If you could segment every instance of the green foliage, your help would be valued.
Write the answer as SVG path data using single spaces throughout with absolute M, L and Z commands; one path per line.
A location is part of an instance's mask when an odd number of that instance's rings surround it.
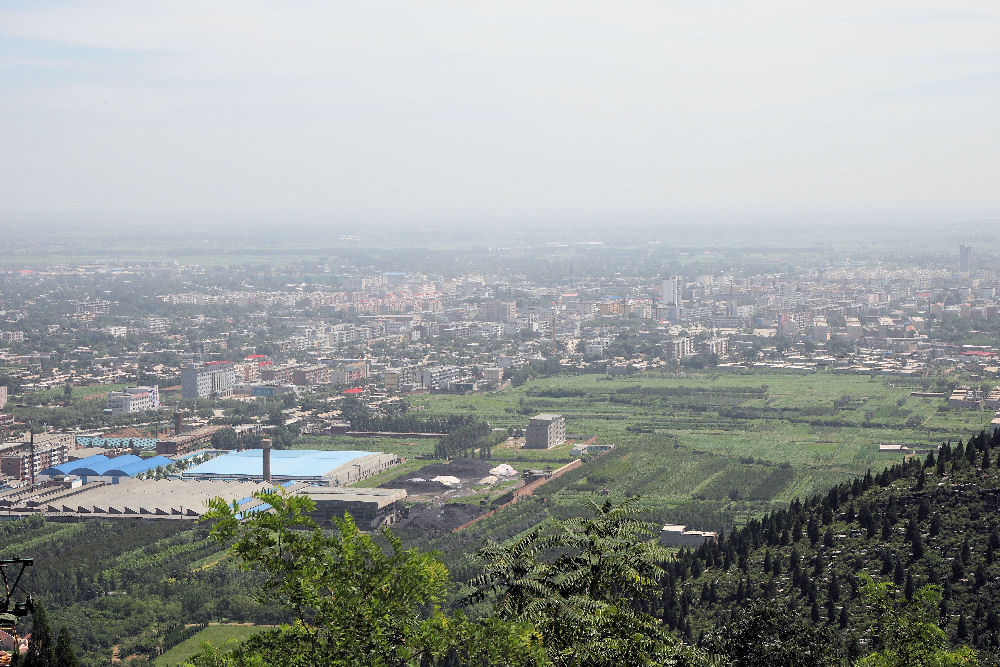
M 831 667 L 843 664 L 843 655 L 838 637 L 833 629 L 808 623 L 799 615 L 773 601 L 758 601 L 751 603 L 740 611 L 733 620 L 707 638 L 706 645 L 709 650 L 726 659 L 731 667 Z
M 871 608 L 874 621 L 870 631 L 881 646 L 880 650 L 867 655 L 857 663 L 858 667 L 943 667 L 978 664 L 975 652 L 965 646 L 949 651 L 945 633 L 935 622 L 942 596 L 938 587 L 930 585 L 923 586 L 912 595 L 912 599 L 898 599 L 889 583 L 877 583 L 866 575 L 863 590 L 866 601 Z
M 592 516 L 567 519 L 549 526 L 536 528 L 508 546 L 490 544 L 478 553 L 484 564 L 482 572 L 469 583 L 472 589 L 466 599 L 471 602 L 486 601 L 501 620 L 531 623 L 538 631 L 549 659 L 555 664 L 594 665 L 683 664 L 699 658 L 680 644 L 657 619 L 636 609 L 637 603 L 654 591 L 667 557 L 666 550 L 647 540 L 653 527 L 635 517 L 639 510 L 636 498 L 617 504 L 609 500 L 601 504 L 591 503 Z
M 27 651 L 23 663 L 24 667 L 59 667 L 60 663 L 56 663 L 55 650 L 55 644 L 44 606 L 40 603 L 36 603 L 32 616 L 32 628 Z
M 452 648 L 453 626 L 463 623 L 459 618 L 446 616 L 440 609 L 448 582 L 448 570 L 432 556 L 403 548 L 401 542 L 386 530 L 379 540 L 358 530 L 350 516 L 336 521 L 336 530 L 326 533 L 307 515 L 316 508 L 308 497 L 271 492 L 256 495 L 274 509 L 240 523 L 237 506 L 215 499 L 204 519 L 215 521 L 211 533 L 220 541 L 234 540 L 232 551 L 239 559 L 240 568 L 262 575 L 259 599 L 276 601 L 293 615 L 293 622 L 251 638 L 239 650 L 221 657 L 206 652 L 196 663 L 254 665 L 263 657 L 265 664 L 344 665 L 406 664 L 423 656 L 440 656 Z
M 62 626 L 58 635 L 54 651 L 54 665 L 61 667 L 75 667 L 79 664 L 72 646 L 72 640 L 69 632 L 66 626 Z

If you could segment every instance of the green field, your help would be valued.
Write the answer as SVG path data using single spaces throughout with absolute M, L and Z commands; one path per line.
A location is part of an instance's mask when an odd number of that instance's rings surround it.
M 225 651 L 227 647 L 231 647 L 251 635 L 266 629 L 261 627 L 245 625 L 210 625 L 198 633 L 160 655 L 153 663 L 157 667 L 172 667 L 182 664 L 200 651 L 205 642 L 210 643 L 216 650 Z
M 943 399 L 911 398 L 910 392 L 923 387 L 878 377 L 824 373 L 793 374 L 724 372 L 680 375 L 647 375 L 612 379 L 602 375 L 562 376 L 537 380 L 501 392 L 466 395 L 422 395 L 410 397 L 411 409 L 420 414 L 471 414 L 487 420 L 494 427 L 524 428 L 531 415 L 546 411 L 566 416 L 568 434 L 597 435 L 600 442 L 618 445 L 615 451 L 542 487 L 538 495 L 546 501 L 543 515 L 566 515 L 580 512 L 583 503 L 597 494 L 642 495 L 653 520 L 685 523 L 705 529 L 725 528 L 797 498 L 819 492 L 833 484 L 901 460 L 900 454 L 879 454 L 878 442 L 927 445 L 965 436 L 987 425 L 993 412 L 947 410 Z M 556 465 L 571 460 L 568 445 L 548 451 L 494 449 L 492 458 L 538 465 Z M 446 539 L 434 545 L 447 552 L 454 546 Z M 512 516 L 523 517 L 528 510 L 511 508 Z M 506 535 L 502 526 L 493 534 Z

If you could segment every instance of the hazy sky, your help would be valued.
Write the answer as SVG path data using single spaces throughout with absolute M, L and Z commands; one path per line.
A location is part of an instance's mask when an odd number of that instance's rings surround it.
M 576 216 L 619 218 L 691 212 L 962 211 L 1000 211 L 1000 2 L 729 2 L 718 0 L 635 2 L 432 2 L 183 1 L 59 2 L 4 0 L 0 5 L 0 212 L 166 211 L 278 211 L 396 219 Z

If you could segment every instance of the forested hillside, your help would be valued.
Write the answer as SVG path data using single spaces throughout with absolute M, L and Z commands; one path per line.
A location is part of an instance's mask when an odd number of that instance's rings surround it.
M 908 601 L 926 583 L 940 586 L 941 596 L 936 611 L 951 643 L 972 645 L 985 665 L 1000 660 L 1000 515 L 1000 434 L 981 433 L 966 443 L 945 444 L 936 456 L 917 458 L 844 484 L 770 514 L 695 550 L 682 550 L 663 579 L 662 598 L 648 603 L 667 625 L 693 641 L 707 642 L 754 599 L 790 609 L 812 624 L 835 629 L 848 658 L 863 654 L 871 639 L 866 633 L 871 623 L 861 597 L 866 572 L 878 581 L 891 582 Z

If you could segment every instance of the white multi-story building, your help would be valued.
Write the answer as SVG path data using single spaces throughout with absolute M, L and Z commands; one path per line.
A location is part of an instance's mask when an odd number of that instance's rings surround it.
M 183 399 L 202 398 L 215 398 L 228 397 L 232 395 L 236 380 L 236 374 L 234 364 L 220 361 L 221 362 L 207 362 L 200 366 L 191 366 L 182 368 L 182 395 Z
M 456 366 L 434 366 L 419 371 L 417 380 L 422 387 L 430 389 L 447 389 L 451 382 L 458 380 L 462 373 L 460 368 Z
M 131 413 L 141 412 L 158 408 L 160 404 L 157 386 L 143 387 L 128 388 L 119 392 L 108 392 L 105 410 L 112 416 L 118 416 Z
M 672 276 L 662 281 L 662 303 L 666 306 L 680 306 L 682 303 L 682 278 L 679 276 Z

